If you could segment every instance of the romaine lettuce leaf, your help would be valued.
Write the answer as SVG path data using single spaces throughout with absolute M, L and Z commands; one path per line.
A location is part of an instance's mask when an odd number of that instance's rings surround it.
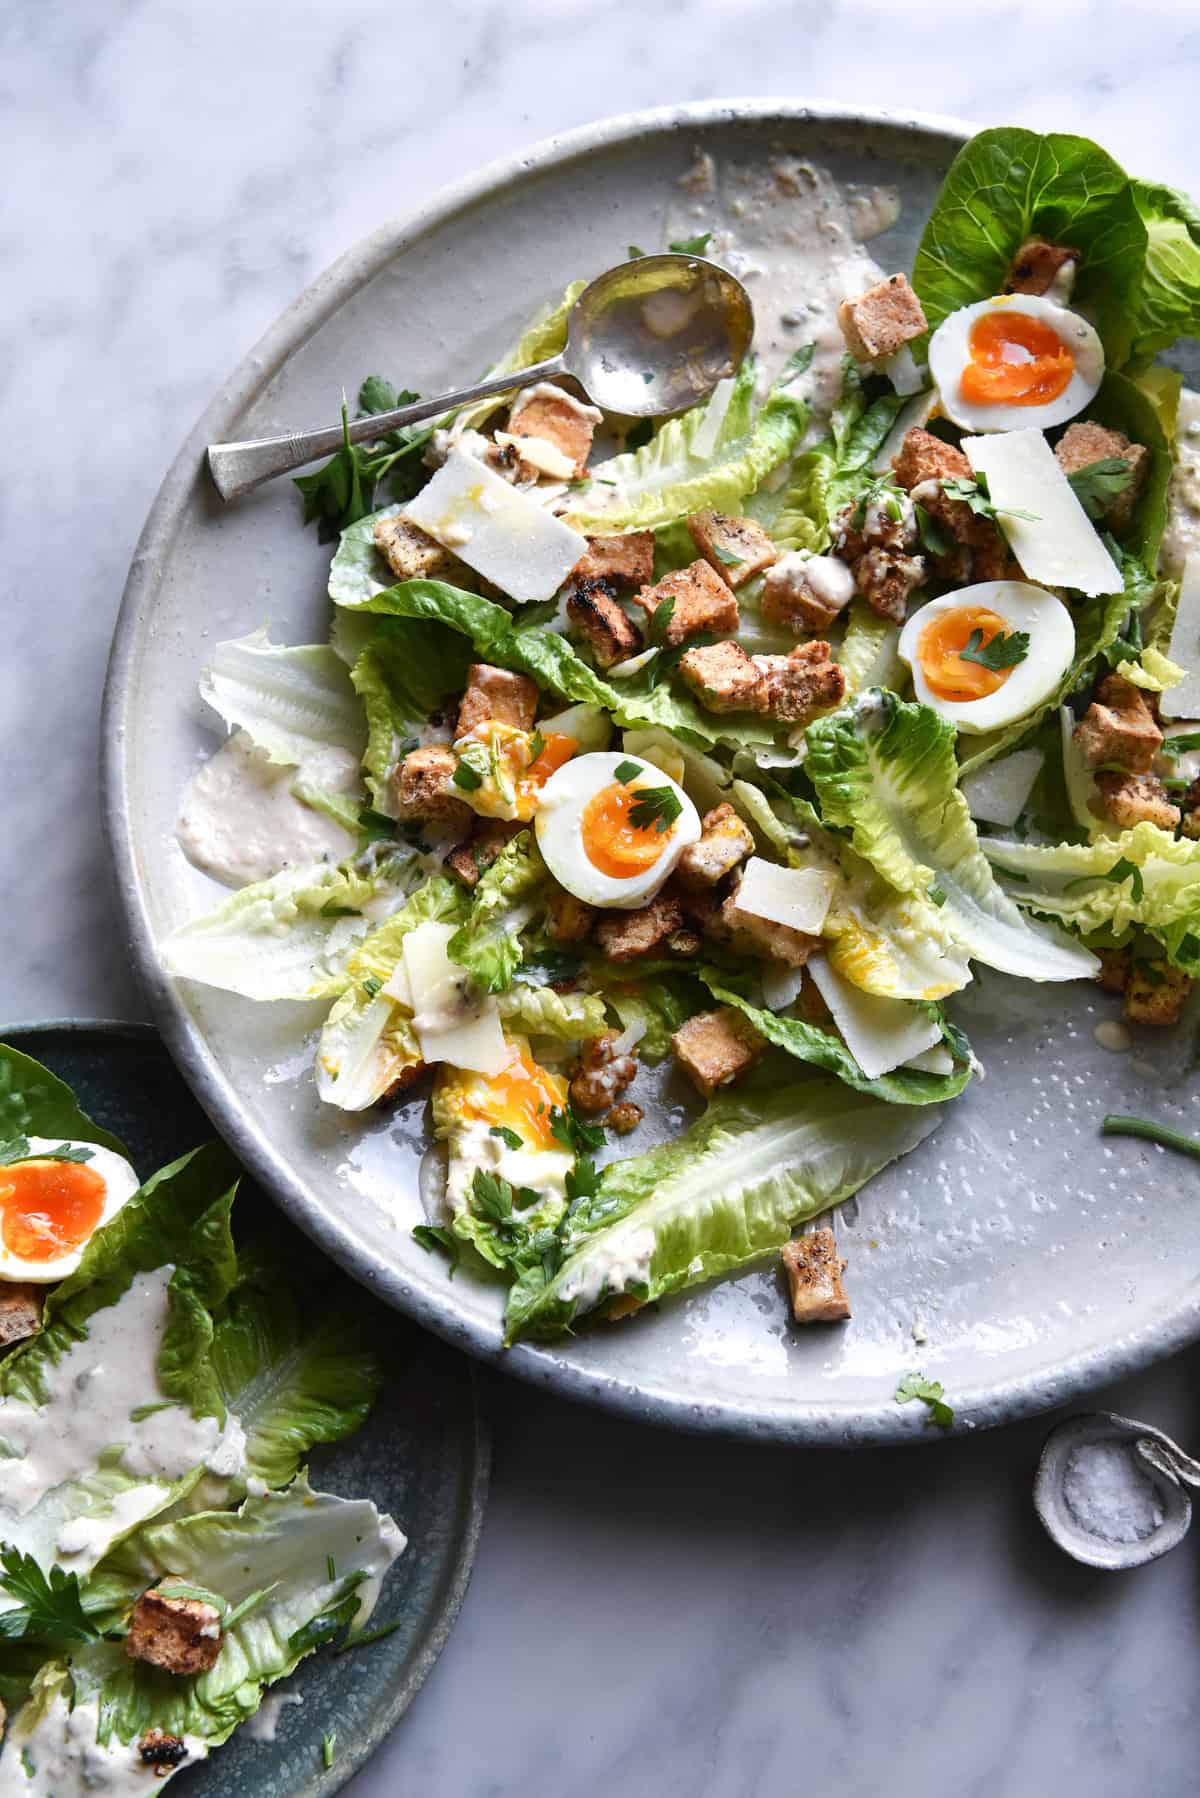
M 367 739 L 363 762 L 371 791 L 378 800 L 400 756 L 400 746 L 452 694 L 456 700 L 465 687 L 471 656 L 459 632 L 430 622 L 387 617 L 374 619 L 371 637 L 354 663 L 351 679 L 366 715 Z
M 670 1037 L 686 1020 L 708 1006 L 702 990 L 690 977 L 666 974 L 651 978 L 615 979 L 612 964 L 596 963 L 592 970 L 592 979 L 603 987 L 605 999 L 616 1012 L 623 1028 L 640 1027 L 643 1032 L 637 1044 L 639 1058 L 653 1064 L 662 1060 L 670 1053 Z
M 559 301 L 549 308 L 542 308 L 513 345 L 487 372 L 484 379 L 507 371 L 525 369 L 558 354 L 565 346 L 568 312 L 587 283 L 579 280 L 568 285 Z M 460 409 L 453 417 L 457 430 L 481 430 L 488 419 L 509 402 L 507 396 L 500 394 L 473 403 Z
M 566 521 L 581 531 L 622 532 L 664 525 L 704 507 L 735 512 L 768 472 L 790 456 L 800 441 L 808 420 L 808 406 L 799 394 L 795 372 L 787 366 L 756 415 L 752 409 L 756 368 L 752 357 L 745 358 L 729 392 L 717 391 L 703 404 L 663 423 L 646 445 L 594 466 L 589 484 L 576 495 Z M 718 406 L 724 412 L 714 433 Z
M 797 1224 L 855 1192 L 880 1169 L 921 1142 L 941 1121 L 937 1108 L 897 1106 L 854 1092 L 838 1081 L 819 1077 L 790 1079 L 781 1087 L 752 1082 L 710 1104 L 704 1116 L 682 1136 L 639 1156 L 609 1164 L 602 1172 L 597 1193 L 572 1211 L 563 1263 L 548 1276 L 543 1267 L 527 1269 L 509 1291 L 505 1338 L 558 1335 L 605 1297 L 627 1292 L 646 1301 L 718 1277 L 782 1247 Z
M 508 989 L 524 954 L 520 933 L 536 916 L 540 899 L 550 880 L 531 829 L 517 833 L 479 879 L 472 896 L 468 918 L 446 945 L 449 958 L 466 968 L 484 992 L 499 993 Z
M 1083 935 L 1103 930 L 1123 940 L 1139 925 L 1161 941 L 1169 958 L 1188 973 L 1200 977 L 1200 841 L 1177 837 L 1146 821 L 1127 831 L 1086 844 L 1034 845 L 988 838 L 982 846 L 992 866 L 1013 877 L 1012 899 L 1025 909 L 1061 922 Z
M 782 553 L 799 549 L 822 550 L 829 544 L 832 517 L 874 478 L 872 463 L 906 401 L 900 394 L 886 394 L 867 405 L 862 375 L 851 356 L 844 358 L 841 384 L 827 436 L 795 458 L 785 485 L 773 506 L 765 496 L 756 496 L 751 509 L 769 531 Z
M 809 752 L 805 767 L 815 786 L 825 824 L 851 831 L 852 846 L 897 890 L 943 905 L 949 931 L 970 956 L 1002 971 L 1038 981 L 1087 978 L 1098 968 L 1094 957 L 1061 933 L 1030 924 L 996 882 L 980 848 L 968 807 L 957 786 L 954 727 L 927 707 L 902 702 L 886 692 L 874 690 L 857 703 L 816 721 L 805 734 Z
M 901 676 L 906 674 L 898 655 L 899 627 L 876 613 L 858 596 L 851 601 L 842 643 L 835 651 L 835 658 L 844 673 L 847 693 L 852 697 L 872 687 L 899 688 Z
M 21 1136 L 94 1142 L 125 1156 L 127 1152 L 119 1139 L 98 1126 L 78 1106 L 70 1089 L 39 1062 L 10 1045 L 0 1042 L 0 1143 Z
M 586 1040 L 602 1034 L 609 1028 L 603 997 L 597 993 L 579 991 L 557 992 L 549 985 L 532 985 L 518 980 L 497 998 L 500 1015 L 508 1034 L 515 1032 L 534 1038 L 545 1037 L 566 1041 Z
M 272 644 L 264 628 L 245 637 L 219 643 L 201 679 L 200 695 L 232 729 L 242 728 L 274 763 L 301 764 L 316 750 L 335 746 L 361 755 L 365 738 L 362 710 L 356 698 L 344 664 L 329 645 L 291 646 Z
M 374 541 L 374 526 L 379 519 L 391 516 L 403 509 L 400 503 L 394 503 L 379 509 L 359 519 L 341 532 L 337 549 L 332 560 L 328 584 L 328 594 L 339 607 L 356 608 L 395 582 L 389 565 Z
M 1145 260 L 1132 321 L 1135 356 L 1147 357 L 1171 345 L 1178 338 L 1200 336 L 1200 212 L 1188 196 L 1169 187 L 1135 180 L 1132 184 L 1133 197 L 1147 236 Z
M 1168 421 L 1162 415 L 1168 399 L 1161 392 L 1153 399 L 1134 378 L 1108 369 L 1096 395 L 1086 411 L 1086 417 L 1146 447 L 1150 455 L 1150 470 L 1139 494 L 1130 527 L 1122 533 L 1122 547 L 1150 570 L 1155 568 L 1168 513 L 1168 494 L 1172 473 L 1171 441 L 1174 436 L 1178 392 Z

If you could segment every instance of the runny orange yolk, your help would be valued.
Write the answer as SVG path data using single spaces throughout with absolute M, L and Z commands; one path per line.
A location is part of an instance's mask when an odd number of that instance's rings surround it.
M 541 1149 L 557 1146 L 551 1127 L 551 1112 L 564 1107 L 566 1100 L 566 1085 L 535 1062 L 525 1051 L 516 1050 L 499 1074 L 477 1083 L 468 1100 L 467 1110 L 490 1124 L 512 1129 L 530 1146 Z
M 1037 406 L 1053 400 L 1065 391 L 1074 370 L 1074 354 L 1047 322 L 1019 311 L 1000 309 L 980 315 L 973 323 L 967 336 L 970 359 L 959 378 L 961 399 L 975 405 Z
M 1009 630 L 1008 621 L 988 609 L 977 606 L 964 606 L 937 614 L 921 631 L 918 642 L 918 660 L 931 691 L 939 698 L 953 702 L 967 702 L 987 696 L 1000 688 L 1012 672 L 1011 668 L 992 670 L 972 661 L 963 660 L 960 653 L 976 630 L 983 632 L 978 647 L 983 648 L 998 634 Z
M 574 755 L 578 746 L 576 739 L 566 734 L 551 734 L 544 737 L 542 750 L 534 761 L 529 764 L 517 782 L 517 791 L 520 796 L 536 795 L 549 778 Z
M 669 840 L 670 830 L 660 832 L 653 821 L 648 827 L 635 825 L 630 819 L 630 812 L 638 797 L 638 787 L 615 783 L 600 790 L 586 804 L 581 815 L 581 833 L 584 850 L 590 862 L 601 872 L 615 879 L 629 878 L 645 871 L 657 862 Z
M 31 1160 L 0 1170 L 0 1235 L 7 1251 L 30 1262 L 53 1261 L 76 1250 L 92 1235 L 103 1214 L 106 1184 L 100 1175 L 82 1163 Z

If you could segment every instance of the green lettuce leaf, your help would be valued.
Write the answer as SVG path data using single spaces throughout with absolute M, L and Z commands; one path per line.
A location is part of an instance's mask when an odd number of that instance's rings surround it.
M 588 1040 L 603 1033 L 609 1028 L 603 998 L 600 994 L 578 991 L 560 993 L 547 985 L 533 985 L 518 981 L 498 996 L 499 1011 L 507 1032 L 568 1041 Z
M 815 722 L 805 735 L 810 750 L 805 767 L 815 787 L 825 824 L 849 830 L 853 847 L 898 891 L 943 904 L 949 930 L 968 955 L 1000 970 L 1037 981 L 1085 978 L 1096 972 L 1095 957 L 1063 935 L 1031 924 L 995 880 L 980 847 L 967 804 L 957 786 L 954 727 L 927 707 L 898 700 L 876 689 L 859 702 Z
M 351 680 L 367 716 L 367 743 L 363 761 L 370 789 L 378 801 L 400 757 L 401 746 L 451 694 L 456 700 L 465 687 L 471 656 L 458 632 L 432 623 L 392 617 L 375 619 L 371 638 L 354 663 Z
M 1146 255 L 1132 320 L 1135 356 L 1147 357 L 1171 345 L 1178 338 L 1200 336 L 1200 212 L 1188 196 L 1169 187 L 1135 180 L 1132 184 L 1133 197 L 1147 236 Z
M 80 1109 L 70 1088 L 40 1063 L 8 1044 L 0 1043 L 0 1143 L 21 1136 L 93 1142 L 124 1156 L 127 1152 L 119 1139 L 98 1126 Z
M 632 981 L 613 977 L 612 964 L 598 963 L 592 969 L 592 980 L 602 986 L 607 1003 L 615 1010 L 624 1029 L 639 1026 L 644 1031 L 637 1044 L 638 1057 L 652 1064 L 661 1061 L 670 1053 L 670 1037 L 687 1019 L 706 1008 L 707 1002 L 699 986 L 690 977 L 666 975 Z
M 542 309 L 507 352 L 488 369 L 485 379 L 504 372 L 524 369 L 558 354 L 565 346 L 568 312 L 587 283 L 581 280 L 569 284 L 559 301 L 551 307 Z M 457 430 L 482 430 L 487 420 L 509 403 L 508 396 L 501 394 L 475 402 L 462 408 L 453 416 Z
M 1017 127 L 980 131 L 957 153 L 930 215 L 914 260 L 913 284 L 933 330 L 954 310 L 1000 293 L 1016 251 L 1032 235 L 1077 248 L 1082 255 L 1072 301 L 1094 319 L 1111 365 L 1120 366 L 1130 353 L 1147 253 L 1147 234 L 1127 175 L 1113 159 L 1089 139 L 1060 133 L 1040 134 Z
M 861 598 L 852 599 L 842 643 L 835 652 L 835 658 L 843 671 L 848 695 L 854 696 L 873 687 L 898 687 L 904 671 L 898 655 L 899 627 L 873 611 Z
M 787 367 L 756 414 L 752 411 L 756 364 L 747 356 L 729 388 L 722 382 L 705 403 L 663 423 L 646 445 L 594 466 L 588 485 L 576 495 L 567 522 L 582 531 L 621 532 L 666 525 L 697 510 L 710 507 L 734 513 L 765 476 L 794 452 L 807 425 L 808 407 L 798 393 L 795 374 Z
M 446 945 L 449 958 L 467 969 L 484 992 L 501 993 L 509 987 L 524 954 L 520 933 L 538 913 L 540 900 L 548 886 L 549 878 L 533 833 L 530 828 L 515 835 L 481 877 L 474 890 L 468 918 Z
M 356 608 L 394 583 L 394 574 L 374 539 L 374 527 L 378 520 L 391 516 L 402 510 L 402 504 L 395 503 L 376 510 L 359 519 L 341 532 L 337 549 L 332 560 L 328 584 L 328 594 L 339 607 Z
M 757 497 L 752 508 L 769 531 L 782 553 L 802 549 L 819 551 L 828 547 L 832 518 L 874 479 L 873 463 L 906 400 L 902 395 L 886 394 L 868 404 L 860 371 L 850 355 L 844 359 L 840 390 L 825 437 L 795 458 L 772 515 L 771 502 Z
M 362 713 L 343 662 L 328 645 L 289 646 L 272 644 L 264 628 L 243 638 L 219 643 L 201 679 L 200 694 L 231 728 L 243 728 L 274 763 L 300 764 L 317 749 L 336 747 L 361 755 L 365 736 Z
M 936 1108 L 896 1106 L 855 1092 L 836 1080 L 813 1076 L 773 1088 L 754 1081 L 711 1103 L 702 1118 L 680 1137 L 636 1157 L 609 1164 L 602 1172 L 597 1193 L 571 1213 L 565 1260 L 549 1277 L 541 1267 L 527 1269 L 510 1290 L 506 1314 L 506 1339 L 557 1335 L 606 1297 L 628 1292 L 646 1301 L 725 1274 L 782 1247 L 797 1224 L 848 1197 L 888 1163 L 912 1149 L 938 1126 Z
M 1102 930 L 1124 940 L 1139 925 L 1160 940 L 1169 958 L 1191 975 L 1200 975 L 1200 841 L 1177 837 L 1146 821 L 1127 831 L 1086 844 L 1039 846 L 988 838 L 983 845 L 991 865 L 1013 878 L 1012 897 L 1022 908 L 1056 920 L 1085 936 Z
M 1150 468 L 1136 504 L 1130 527 L 1122 533 L 1122 546 L 1150 570 L 1155 567 L 1168 513 L 1168 494 L 1172 473 L 1171 441 L 1174 436 L 1174 417 L 1168 430 L 1162 415 L 1163 395 L 1152 398 L 1135 379 L 1109 370 L 1086 414 L 1087 418 L 1127 436 L 1131 441 L 1144 445 L 1150 453 Z

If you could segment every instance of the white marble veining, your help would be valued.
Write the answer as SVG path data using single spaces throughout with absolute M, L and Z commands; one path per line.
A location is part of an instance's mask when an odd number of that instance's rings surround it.
M 8 640 L 0 668 L 7 831 L 0 937 L 4 1016 L 142 1015 L 113 906 L 94 793 L 98 702 L 108 638 L 135 537 L 166 463 L 216 385 L 295 292 L 356 237 L 488 159 L 585 119 L 671 100 L 785 93 L 1089 132 L 1139 172 L 1200 192 L 1200 152 L 1192 126 L 1200 46 L 1193 8 L 1182 5 L 977 0 L 969 9 L 848 0 L 821 8 L 778 0 L 693 0 L 653 13 L 629 0 L 445 0 L 436 9 L 353 0 L 320 8 L 247 0 L 235 7 L 189 0 L 12 0 L 0 10 L 0 145 L 8 174 L 0 207 L 0 405 L 8 448 L 0 498 Z M 353 1783 L 355 1798 L 419 1790 L 433 1798 L 528 1794 L 776 1798 L 802 1789 L 829 1798 L 1021 1798 L 1055 1789 L 1100 1798 L 1190 1790 L 1197 1755 L 1195 1548 L 1131 1576 L 1086 1573 L 1041 1541 L 1027 1498 L 1041 1424 L 976 1441 L 846 1457 L 760 1450 L 653 1434 L 496 1381 L 497 1476 L 478 1569 L 459 1627 L 427 1688 L 378 1760 Z M 1124 1388 L 1108 1400 L 1196 1444 L 1196 1352 Z

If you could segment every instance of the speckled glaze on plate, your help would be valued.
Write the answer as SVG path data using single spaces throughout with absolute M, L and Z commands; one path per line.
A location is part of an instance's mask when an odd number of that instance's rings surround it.
M 169 473 L 140 540 L 115 638 L 106 704 L 105 803 L 132 949 L 166 1039 L 206 1110 L 287 1213 L 371 1290 L 470 1351 L 574 1396 L 670 1425 L 797 1441 L 936 1440 L 920 1405 L 893 1402 L 898 1377 L 914 1367 L 943 1380 L 960 1429 L 1028 1415 L 1163 1355 L 1200 1334 L 1200 1240 L 1195 1169 L 1142 1144 L 1101 1142 L 1096 1127 L 1105 1110 L 1152 1112 L 1178 1124 L 1198 1118 L 1188 1081 L 1193 1049 L 1180 1033 L 1114 1057 L 1092 1035 L 1114 1006 L 1088 984 L 1040 989 L 983 971 L 955 1009 L 988 1068 L 923 1147 L 841 1210 L 839 1225 L 855 1316 L 848 1328 L 791 1330 L 775 1268 L 766 1266 L 669 1303 L 618 1327 L 600 1325 L 552 1346 L 500 1349 L 500 1294 L 447 1273 L 413 1243 L 420 1109 L 355 1121 L 318 1105 L 301 1036 L 321 1015 L 298 1005 L 265 1008 L 163 977 L 154 946 L 175 924 L 213 902 L 216 890 L 183 861 L 172 832 L 184 779 L 216 742 L 195 688 L 212 643 L 270 621 L 294 643 L 327 635 L 326 552 L 301 528 L 295 491 L 283 482 L 224 512 L 201 467 L 204 445 L 327 420 L 343 391 L 371 371 L 429 392 L 486 366 L 545 297 L 623 257 L 630 241 L 654 245 L 697 146 L 739 161 L 783 150 L 813 157 L 843 181 L 894 184 L 902 202 L 899 220 L 869 247 L 885 268 L 907 267 L 932 199 L 966 128 L 949 121 L 756 101 L 672 108 L 589 126 L 480 173 L 404 224 L 388 224 L 349 252 L 294 303 L 220 391 Z
M 423 1683 L 448 1637 L 466 1592 L 486 1502 L 490 1450 L 471 1365 L 429 1336 L 396 1317 L 389 1378 L 366 1426 L 347 1442 L 320 1449 L 311 1458 L 314 1483 L 344 1496 L 368 1496 L 396 1516 L 410 1544 L 388 1576 L 371 1627 L 400 1618 L 399 1627 L 386 1639 L 340 1656 L 325 1651 L 311 1657 L 277 1689 L 301 1695 L 303 1703 L 281 1707 L 275 1741 L 257 1742 L 243 1729 L 199 1767 L 179 1773 L 170 1790 L 186 1798 L 325 1798 L 341 1789 L 395 1725 Z M 0 1039 L 35 1057 L 72 1086 L 85 1110 L 124 1140 L 139 1171 L 148 1172 L 210 1137 L 213 1131 L 150 1026 L 106 1022 L 66 1021 L 0 1030 Z M 234 1221 L 268 1208 L 264 1197 L 243 1182 Z M 324 1769 L 320 1743 L 325 1732 L 337 1733 L 333 1765 Z M 280 1249 L 286 1255 L 288 1228 L 280 1223 Z

